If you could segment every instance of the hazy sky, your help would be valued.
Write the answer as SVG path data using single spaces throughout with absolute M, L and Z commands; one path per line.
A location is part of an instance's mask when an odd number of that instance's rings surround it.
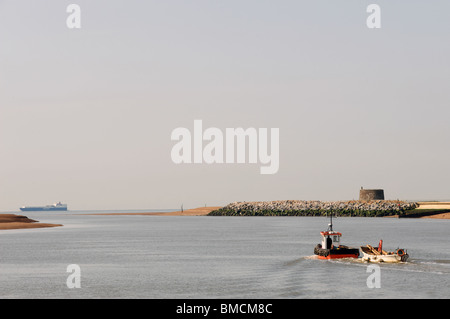
M 135 0 L 71 1 L 0 0 L 0 211 L 15 210 L 21 206 L 65 202 L 73 209 L 128 209 L 169 208 L 223 205 L 235 201 L 296 199 L 341 200 L 358 198 L 360 188 L 383 188 L 388 199 L 450 199 L 450 17 L 450 1 L 392 1 L 206 0 L 150 1 Z M 193 129 L 194 119 L 201 119 L 205 128 L 280 128 L 280 168 L 276 175 L 260 175 L 259 164 L 175 165 L 171 159 L 171 132 L 178 127 Z M 66 8 L 72 2 L 81 6 L 81 29 L 68 29 Z M 366 8 L 372 2 L 381 6 L 381 29 L 368 29 Z

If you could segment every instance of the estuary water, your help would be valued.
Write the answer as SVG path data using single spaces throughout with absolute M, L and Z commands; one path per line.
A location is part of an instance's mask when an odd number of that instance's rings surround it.
M 358 247 L 367 244 L 377 246 L 379 240 L 383 238 L 385 250 L 394 250 L 399 247 L 408 249 L 410 262 L 398 264 L 379 264 L 380 288 L 369 288 L 367 282 L 372 273 L 368 264 L 353 260 L 323 261 L 313 257 L 313 247 L 320 242 L 320 231 L 326 229 L 328 221 L 325 217 L 276 217 L 140 216 L 90 216 L 79 212 L 26 212 L 26 216 L 40 222 L 64 224 L 64 227 L 0 231 L 0 298 L 221 298 L 450 298 L 450 220 L 345 217 L 333 219 L 334 229 L 343 233 L 342 244 Z M 67 267 L 73 264 L 80 266 L 80 288 L 69 289 L 66 282 L 71 273 L 67 273 Z

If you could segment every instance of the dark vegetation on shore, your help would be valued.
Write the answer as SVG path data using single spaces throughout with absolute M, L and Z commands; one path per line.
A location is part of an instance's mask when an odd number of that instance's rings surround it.
M 435 215 L 439 214 L 448 213 L 450 212 L 450 209 L 414 209 L 412 210 L 406 211 L 405 213 L 398 216 L 400 218 L 417 218 Z
M 287 200 L 285 201 L 257 202 L 235 202 L 209 213 L 208 216 L 325 216 L 331 214 L 339 216 L 370 217 L 381 217 L 390 216 L 415 218 L 432 215 L 439 213 L 450 211 L 442 209 L 423 209 L 417 210 L 418 204 L 414 202 L 381 200 L 365 201 L 340 201 L 332 202 L 310 201 Z

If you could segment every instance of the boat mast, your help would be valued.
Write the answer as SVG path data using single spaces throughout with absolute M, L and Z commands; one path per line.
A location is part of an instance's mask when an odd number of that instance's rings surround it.
M 330 224 L 328 224 L 328 231 L 333 231 L 332 217 L 333 213 L 331 211 L 330 216 Z

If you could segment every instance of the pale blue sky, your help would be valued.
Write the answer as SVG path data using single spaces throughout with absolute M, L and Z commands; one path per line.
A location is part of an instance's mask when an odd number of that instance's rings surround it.
M 205 205 L 224 205 L 233 201 L 296 199 L 342 200 L 357 198 L 360 187 L 385 189 L 386 198 L 405 199 L 450 199 L 450 127 L 447 122 L 450 117 L 450 3 L 446 1 L 282 1 L 201 1 L 197 0 L 169 1 L 62 1 L 0 0 L 0 210 L 14 210 L 23 205 L 45 204 L 60 200 L 68 203 L 71 209 L 128 209 L 193 207 Z M 276 175 L 259 175 L 259 165 L 174 165 L 170 158 L 172 130 L 178 127 L 192 128 L 194 119 L 202 119 L 204 127 L 274 127 L 280 129 L 280 170 Z M 81 6 L 82 29 L 70 31 L 66 26 L 66 6 L 74 2 Z M 371 3 L 379 4 L 382 11 L 382 29 L 371 30 L 366 27 L 366 6 Z

